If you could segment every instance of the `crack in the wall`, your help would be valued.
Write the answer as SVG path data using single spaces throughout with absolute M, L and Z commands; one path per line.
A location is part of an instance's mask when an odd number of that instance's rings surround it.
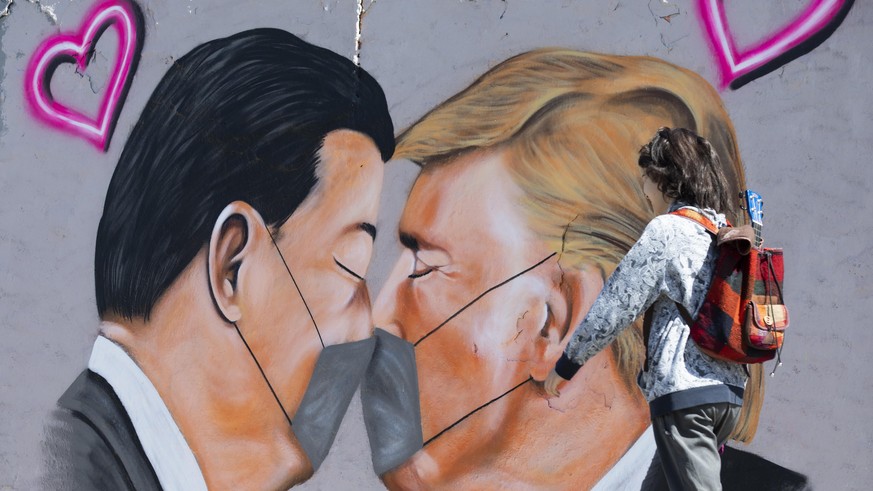
M 521 316 L 517 318 L 516 324 L 516 328 L 517 332 L 513 339 L 513 342 L 516 342 L 519 337 L 523 332 L 524 328 L 519 326 L 519 325 L 523 319 L 524 320 L 526 316 L 529 312 L 529 310 L 526 310 Z
M 54 9 L 54 5 L 43 5 L 41 0 L 28 0 L 29 3 L 34 4 L 38 6 L 40 11 L 48 18 L 53 25 L 58 25 L 58 20 Z
M 84 72 L 79 71 L 77 67 L 75 73 L 81 78 L 87 78 L 89 86 L 93 94 L 98 94 L 102 90 L 102 86 L 100 87 L 96 86 L 96 84 L 92 76 Z
M 659 17 L 669 23 L 673 22 L 672 21 L 672 18 L 681 15 L 680 11 L 679 10 L 677 6 L 677 11 L 674 13 L 669 14 L 664 16 Z
M 11 9 L 14 3 L 14 0 L 6 0 L 6 4 L 4 8 L 0 13 L 0 18 L 8 17 L 11 13 Z
M 660 36 L 661 44 L 667 49 L 668 53 L 672 51 L 677 43 L 682 40 L 688 37 L 688 35 L 684 35 L 668 43 L 665 38 L 664 34 L 662 32 Z
M 673 17 L 680 15 L 681 10 L 679 6 L 670 2 L 667 0 L 648 0 L 647 7 L 656 25 L 658 24 L 658 19 L 661 19 L 669 23 L 671 23 Z M 660 4 L 657 8 L 660 12 L 656 12 L 652 5 L 653 2 Z M 669 11 L 665 10 L 669 8 Z
M 6 95 L 6 83 L 0 83 L 0 142 L 2 142 L 8 131 L 7 120 L 7 112 L 2 109 L 6 107 L 5 103 Z M 5 71 L 6 60 L 7 54 L 0 48 L 0 81 L 5 81 L 6 76 Z M 2 46 L 2 40 L 6 35 L 6 31 L 9 24 L 7 21 L 0 24 L 0 46 Z M 14 0 L 9 0 L 3 11 L 2 19 L 11 13 L 11 6 Z M 20 59 L 17 55 L 15 59 Z
M 364 0 L 357 0 L 356 13 L 356 24 L 355 45 L 353 61 L 358 66 L 360 66 L 360 58 L 363 39 L 362 40 L 363 20 L 368 11 L 376 2 L 376 0 L 371 0 L 365 9 L 364 4 Z
M 360 66 L 360 54 L 362 42 L 362 32 L 363 14 L 364 10 L 363 5 L 363 0 L 357 0 L 356 4 L 356 23 L 355 27 L 356 31 L 355 36 L 355 44 L 353 62 L 354 60 L 355 65 Z
M 561 272 L 561 279 L 559 283 L 559 287 L 563 287 L 564 282 L 565 278 L 565 272 L 561 264 L 562 257 L 565 252 L 566 248 L 566 241 L 570 226 L 578 219 L 579 215 L 580 214 L 576 214 L 572 220 L 567 224 L 563 233 L 562 236 L 561 250 L 558 256 L 557 263 L 558 267 Z

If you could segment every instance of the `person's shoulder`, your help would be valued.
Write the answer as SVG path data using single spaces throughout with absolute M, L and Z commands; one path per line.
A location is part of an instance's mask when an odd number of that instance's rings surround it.
M 49 415 L 45 428 L 43 450 L 44 470 L 42 480 L 47 489 L 160 489 L 159 482 L 142 448 L 132 423 L 117 395 L 107 381 L 90 370 L 84 370 L 60 398 L 57 405 Z
M 653 218 L 647 225 L 644 233 L 657 236 L 666 235 L 672 236 L 678 233 L 682 234 L 694 232 L 699 225 L 684 217 L 669 213 L 666 213 Z
M 654 231 L 676 235 L 682 234 L 687 235 L 707 235 L 707 229 L 704 225 L 693 218 L 676 213 L 671 212 L 655 217 L 649 224 Z M 684 208 L 697 212 L 705 218 L 709 220 L 718 228 L 719 224 L 719 216 L 710 210 L 704 210 L 693 207 L 685 206 Z

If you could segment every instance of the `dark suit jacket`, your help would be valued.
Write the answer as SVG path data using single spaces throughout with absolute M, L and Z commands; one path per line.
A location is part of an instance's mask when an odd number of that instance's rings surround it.
M 42 482 L 46 490 L 161 490 L 160 483 L 144 451 L 131 421 L 118 397 L 107 381 L 92 371 L 85 369 L 61 397 L 47 424 L 45 447 L 45 471 Z

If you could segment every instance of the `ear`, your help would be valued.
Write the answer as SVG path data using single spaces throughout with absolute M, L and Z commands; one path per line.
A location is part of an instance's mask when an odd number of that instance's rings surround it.
M 546 312 L 540 334 L 536 342 L 536 360 L 531 369 L 531 375 L 534 380 L 543 381 L 554 367 L 574 332 L 583 319 L 598 296 L 604 285 L 603 276 L 599 268 L 588 266 L 581 269 L 561 268 L 555 265 L 556 272 L 552 276 L 552 286 L 550 295 L 546 302 Z
M 211 294 L 215 305 L 224 319 L 231 323 L 239 321 L 242 315 L 239 303 L 239 290 L 238 285 L 239 271 L 247 257 L 252 255 L 253 240 L 265 226 L 261 217 L 254 208 L 245 202 L 237 201 L 226 206 L 217 219 L 213 228 L 208 247 L 207 266 Z

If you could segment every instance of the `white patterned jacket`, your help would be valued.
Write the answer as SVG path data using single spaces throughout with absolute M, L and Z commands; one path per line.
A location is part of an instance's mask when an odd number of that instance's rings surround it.
M 641 314 L 654 304 L 654 314 L 648 346 L 649 368 L 641 374 L 638 381 L 648 401 L 653 416 L 698 405 L 724 402 L 741 405 L 746 376 L 742 365 L 718 360 L 703 354 L 689 337 L 689 328 L 676 305 L 678 301 L 695 317 L 709 289 L 718 252 L 708 232 L 700 225 L 686 218 L 674 215 L 660 215 L 650 222 L 639 239 L 615 269 L 583 321 L 577 328 L 556 367 L 557 373 L 568 380 L 588 360 L 608 345 Z M 692 208 L 709 218 L 720 227 L 725 224 L 725 216 L 710 209 Z M 675 202 L 670 212 L 687 205 Z

